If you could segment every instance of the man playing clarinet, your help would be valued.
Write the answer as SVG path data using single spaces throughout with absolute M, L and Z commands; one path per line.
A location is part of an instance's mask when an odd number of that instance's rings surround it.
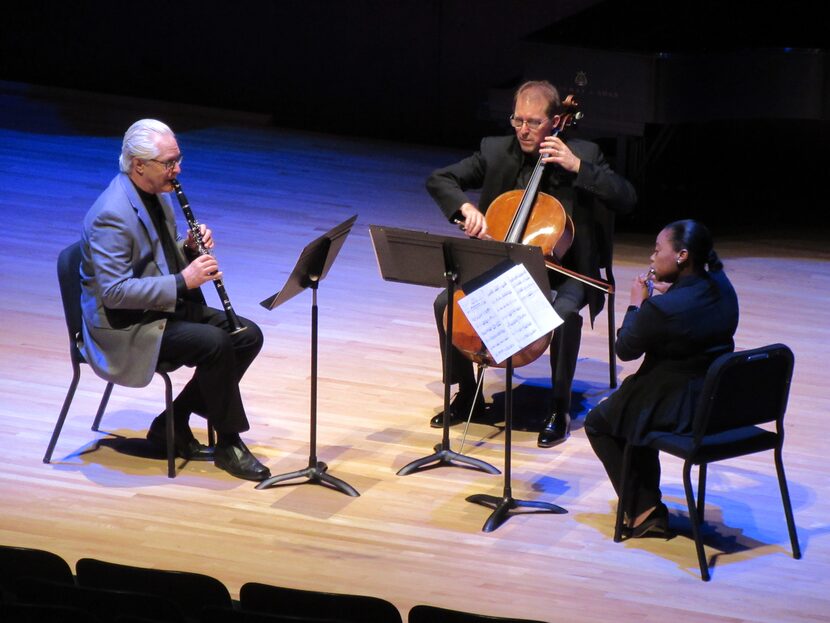
M 140 388 L 149 384 L 160 360 L 173 366 L 195 367 L 195 373 L 173 402 L 176 455 L 192 460 L 213 461 L 215 465 L 236 477 L 258 482 L 271 476 L 268 469 L 253 456 L 238 435 L 250 428 L 239 390 L 239 381 L 262 347 L 263 336 L 259 327 L 249 319 L 237 318 L 246 328 L 231 335 L 227 313 L 207 306 L 200 290 L 202 284 L 223 277 L 215 257 L 201 251 L 214 247 L 211 231 L 201 224 L 198 234 L 178 238 L 170 195 L 174 181 L 181 172 L 182 156 L 172 129 L 160 121 L 145 118 L 133 124 L 124 135 L 119 163 L 121 170 L 88 211 L 83 223 L 81 272 L 83 321 L 81 353 L 101 378 L 118 384 Z M 192 412 L 207 418 L 218 435 L 215 449 L 197 442 L 188 423 Z M 165 416 L 162 412 L 151 424 L 146 438 L 152 443 L 166 449 Z

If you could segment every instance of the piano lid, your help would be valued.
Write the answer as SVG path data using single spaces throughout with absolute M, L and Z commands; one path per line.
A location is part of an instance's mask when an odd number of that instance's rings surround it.
M 589 135 L 642 135 L 646 123 L 662 124 L 737 119 L 830 119 L 830 98 L 825 85 L 830 84 L 830 65 L 827 53 L 826 21 L 819 18 L 816 1 L 796 0 L 786 3 L 740 0 L 734 2 L 645 0 L 631 3 L 605 1 L 527 36 L 523 42 L 524 76 L 549 78 L 564 94 L 575 93 L 586 115 L 580 126 Z

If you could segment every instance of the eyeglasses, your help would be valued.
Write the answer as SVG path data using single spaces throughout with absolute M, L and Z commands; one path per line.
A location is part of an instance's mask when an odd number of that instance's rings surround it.
M 177 165 L 181 164 L 183 160 L 183 154 L 178 157 L 167 161 L 162 161 L 155 159 L 148 159 L 148 161 L 155 162 L 159 164 L 168 172 L 173 171 Z
M 518 129 L 527 124 L 528 128 L 532 130 L 536 130 L 540 128 L 544 123 L 549 120 L 546 118 L 541 120 L 537 119 L 525 119 L 511 114 L 509 118 L 509 122 L 513 127 Z

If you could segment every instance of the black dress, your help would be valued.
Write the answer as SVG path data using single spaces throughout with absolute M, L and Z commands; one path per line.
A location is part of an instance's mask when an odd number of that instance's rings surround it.
M 645 445 L 657 436 L 668 433 L 691 434 L 691 423 L 707 369 L 715 357 L 735 349 L 733 338 L 738 322 L 738 304 L 736 294 L 724 272 L 720 270 L 680 279 L 663 294 L 645 300 L 640 308 L 629 308 L 617 337 L 617 352 L 622 360 L 632 360 L 646 354 L 638 371 L 625 379 L 617 392 L 591 410 L 585 419 L 585 432 L 619 497 L 623 485 L 620 481 L 623 455 L 627 442 L 636 446 L 626 485 L 629 494 L 629 507 L 623 510 L 632 518 L 661 503 L 659 452 Z
M 594 410 L 606 421 L 605 431 L 636 445 L 644 445 L 662 433 L 691 434 L 691 422 L 706 371 L 713 360 L 721 354 L 734 350 L 733 336 L 737 328 L 739 315 L 737 296 L 723 270 L 681 278 L 663 294 L 646 299 L 640 308 L 631 307 L 626 314 L 616 342 L 618 356 L 625 362 L 646 354 L 637 372 L 627 377 L 616 392 Z

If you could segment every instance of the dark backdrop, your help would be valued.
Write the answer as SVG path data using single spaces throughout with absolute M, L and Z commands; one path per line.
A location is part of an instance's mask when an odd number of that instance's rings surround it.
M 794 10 L 782 11 L 779 4 L 759 2 L 669 2 L 684 13 L 681 20 L 665 13 L 666 3 L 511 0 L 307 0 L 177 1 L 130 3 L 95 0 L 66 3 L 31 0 L 7 7 L 0 29 L 0 80 L 259 113 L 278 126 L 474 149 L 481 134 L 507 132 L 511 90 L 526 78 L 547 78 L 580 98 L 587 117 L 578 132 L 601 143 L 615 167 L 635 182 L 641 195 L 640 209 L 619 226 L 650 228 L 669 219 L 692 216 L 729 228 L 827 224 L 820 181 L 828 172 L 828 71 L 817 3 L 795 0 Z

